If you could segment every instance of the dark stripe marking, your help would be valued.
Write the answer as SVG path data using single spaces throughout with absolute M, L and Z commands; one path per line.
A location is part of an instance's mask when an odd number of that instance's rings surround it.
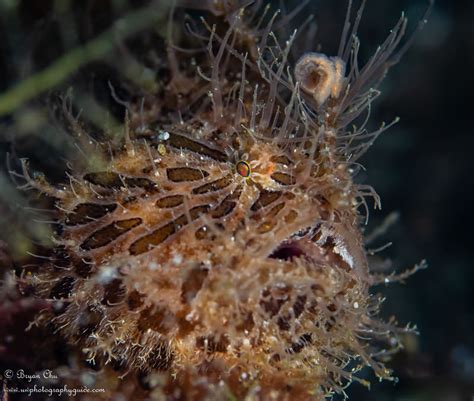
M 283 185 L 294 185 L 296 182 L 295 178 L 292 176 L 291 175 L 279 172 L 276 172 L 271 175 L 271 177 L 272 179 L 279 183 Z
M 169 137 L 168 143 L 172 146 L 176 148 L 181 148 L 186 149 L 205 156 L 209 157 L 218 161 L 223 162 L 227 161 L 227 156 L 222 152 L 218 150 L 208 147 L 208 146 L 190 139 L 184 136 L 179 135 L 175 134 L 170 134 L 170 139 Z
M 285 204 L 284 202 L 278 204 L 271 209 L 266 216 L 268 218 L 277 216 L 278 213 L 284 208 Z
M 217 191 L 223 189 L 229 185 L 231 184 L 232 180 L 231 175 L 229 175 L 222 178 L 195 188 L 192 191 L 193 194 L 205 194 L 205 193 Z
M 115 210 L 117 206 L 116 204 L 103 204 L 87 203 L 83 203 L 76 206 L 74 210 L 66 216 L 66 225 L 79 225 L 88 223 L 96 219 L 98 219 Z
M 140 238 L 131 244 L 129 250 L 130 254 L 135 255 L 150 251 L 153 247 L 158 245 L 165 241 L 169 237 L 180 230 L 184 226 L 189 223 L 187 216 L 183 214 L 175 220 L 168 223 L 149 234 Z M 192 221 L 198 218 L 201 214 L 206 213 L 209 209 L 209 205 L 200 205 L 189 210 L 189 215 Z
M 95 185 L 98 185 L 103 187 L 114 188 L 119 188 L 125 185 L 118 174 L 113 172 L 91 172 L 93 173 L 88 173 L 84 175 L 84 179 Z
M 200 180 L 208 176 L 210 174 L 203 170 L 185 167 L 179 167 L 177 168 L 169 168 L 165 171 L 167 171 L 167 176 L 169 180 L 174 182 L 195 181 Z
M 151 189 L 156 187 L 156 183 L 151 180 L 147 178 L 141 177 L 122 177 L 118 174 L 114 172 L 106 172 L 96 172 L 88 173 L 84 175 L 84 179 L 92 184 L 97 185 L 108 188 L 121 188 L 126 186 L 131 187 L 140 187 L 146 189 Z
M 124 178 L 126 186 L 131 187 L 138 187 L 150 190 L 156 188 L 157 184 L 151 180 L 147 178 L 139 177 L 128 177 Z
M 140 238 L 131 244 L 129 251 L 131 255 L 137 255 L 149 251 L 153 246 L 157 246 L 170 236 L 176 231 L 174 222 L 170 222 L 151 233 L 145 236 Z
M 95 249 L 106 245 L 118 238 L 120 236 L 142 223 L 142 219 L 140 218 L 125 219 L 127 220 L 116 221 L 104 227 L 90 235 L 80 246 L 82 249 L 87 250 Z
M 271 191 L 267 191 L 265 190 L 260 192 L 260 195 L 256 202 L 251 206 L 251 211 L 256 211 L 267 206 L 275 201 L 280 197 L 282 193 L 281 192 Z
M 171 208 L 176 207 L 182 204 L 184 200 L 184 196 L 182 195 L 171 195 L 157 200 L 156 202 L 156 206 L 160 208 Z
M 227 198 L 211 212 L 211 216 L 214 218 L 221 218 L 229 214 L 233 211 L 237 204 L 236 202 L 229 200 Z

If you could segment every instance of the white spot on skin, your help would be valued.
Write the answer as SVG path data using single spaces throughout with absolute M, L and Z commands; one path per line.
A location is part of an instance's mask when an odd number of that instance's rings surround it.
M 179 265 L 181 264 L 183 260 L 183 256 L 180 254 L 178 253 L 174 255 L 173 260 L 172 260 L 175 265 Z
M 97 281 L 101 284 L 105 284 L 110 283 L 113 279 L 117 277 L 117 270 L 115 267 L 111 266 L 104 266 L 101 271 L 97 277 Z

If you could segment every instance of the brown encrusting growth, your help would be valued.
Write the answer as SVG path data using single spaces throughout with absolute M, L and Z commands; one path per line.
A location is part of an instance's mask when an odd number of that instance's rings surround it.
M 182 52 L 170 41 L 168 47 L 167 81 L 160 92 L 128 104 L 122 145 L 97 142 L 88 136 L 71 114 L 67 117 L 82 149 L 99 154 L 105 162 L 103 169 L 91 171 L 72 164 L 69 183 L 56 187 L 31 176 L 25 163 L 23 173 L 29 185 L 54 199 L 58 226 L 54 250 L 38 267 L 25 269 L 22 280 L 33 287 L 35 296 L 51 302 L 53 307 L 37 315 L 37 325 L 50 325 L 98 369 L 96 387 L 107 386 L 107 392 L 83 399 L 112 399 L 114 393 L 135 399 L 178 400 L 321 400 L 325 394 L 342 392 L 363 366 L 370 366 L 380 378 L 392 378 L 384 363 L 386 356 L 399 347 L 397 332 L 405 330 L 377 318 L 380 300 L 369 293 L 376 280 L 369 270 L 361 229 L 367 196 L 379 201 L 373 189 L 352 182 L 357 159 L 387 126 L 369 134 L 364 124 L 355 128 L 377 94 L 375 87 L 406 48 L 399 46 L 407 21 L 402 17 L 373 57 L 360 70 L 356 61 L 359 44 L 356 35 L 358 19 L 350 31 L 349 10 L 338 56 L 330 57 L 312 52 L 294 61 L 289 55 L 296 37 L 278 38 L 271 32 L 276 25 L 289 23 L 290 17 L 271 15 L 257 6 L 235 9 L 226 2 L 210 2 L 212 26 L 206 22 L 207 34 L 192 30 L 190 41 L 205 43 L 199 53 Z

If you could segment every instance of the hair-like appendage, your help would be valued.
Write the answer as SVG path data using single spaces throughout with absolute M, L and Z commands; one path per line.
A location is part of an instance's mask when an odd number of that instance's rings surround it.
M 379 318 L 381 300 L 370 292 L 373 284 L 406 278 L 404 274 L 381 277 L 371 274 L 361 228 L 368 215 L 367 198 L 372 197 L 377 207 L 381 204 L 373 188 L 353 183 L 356 161 L 390 124 L 370 133 L 365 129 L 372 101 L 378 96 L 377 85 L 407 47 L 400 44 L 408 21 L 402 16 L 385 41 L 363 67 L 359 68 L 357 31 L 364 3 L 353 22 L 349 5 L 338 55 L 331 56 L 309 50 L 295 59 L 291 51 L 299 33 L 282 38 L 275 32 L 293 19 L 295 12 L 281 16 L 260 5 L 229 1 L 179 2 L 175 5 L 209 10 L 211 15 L 200 24 L 190 18 L 184 43 L 175 43 L 170 35 L 164 54 L 169 81 L 161 83 L 164 89 L 136 100 L 122 101 L 111 87 L 113 97 L 127 110 L 120 144 L 90 138 L 65 98 L 64 112 L 82 153 L 95 154 L 98 162 L 79 168 L 72 164 L 68 182 L 57 186 L 48 183 L 45 177 L 31 174 L 23 162 L 24 189 L 35 189 L 54 199 L 55 248 L 34 267 L 26 267 L 20 281 L 34 288 L 35 296 L 53 305 L 36 316 L 36 324 L 50 327 L 77 350 L 79 357 L 96 365 L 96 383 L 108 383 L 107 393 L 89 394 L 87 400 L 109 400 L 118 395 L 135 400 L 322 400 L 333 393 L 344 394 L 348 383 L 361 380 L 356 373 L 368 365 L 380 379 L 394 379 L 385 364 L 387 357 L 401 347 L 398 334 L 414 330 Z M 148 386 L 144 389 L 139 383 L 145 375 Z

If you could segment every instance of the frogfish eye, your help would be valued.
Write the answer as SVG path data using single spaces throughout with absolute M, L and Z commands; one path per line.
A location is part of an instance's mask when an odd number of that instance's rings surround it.
M 237 173 L 243 177 L 247 177 L 246 178 L 250 176 L 251 170 L 250 166 L 247 162 L 243 161 L 239 161 L 236 165 L 236 169 Z

